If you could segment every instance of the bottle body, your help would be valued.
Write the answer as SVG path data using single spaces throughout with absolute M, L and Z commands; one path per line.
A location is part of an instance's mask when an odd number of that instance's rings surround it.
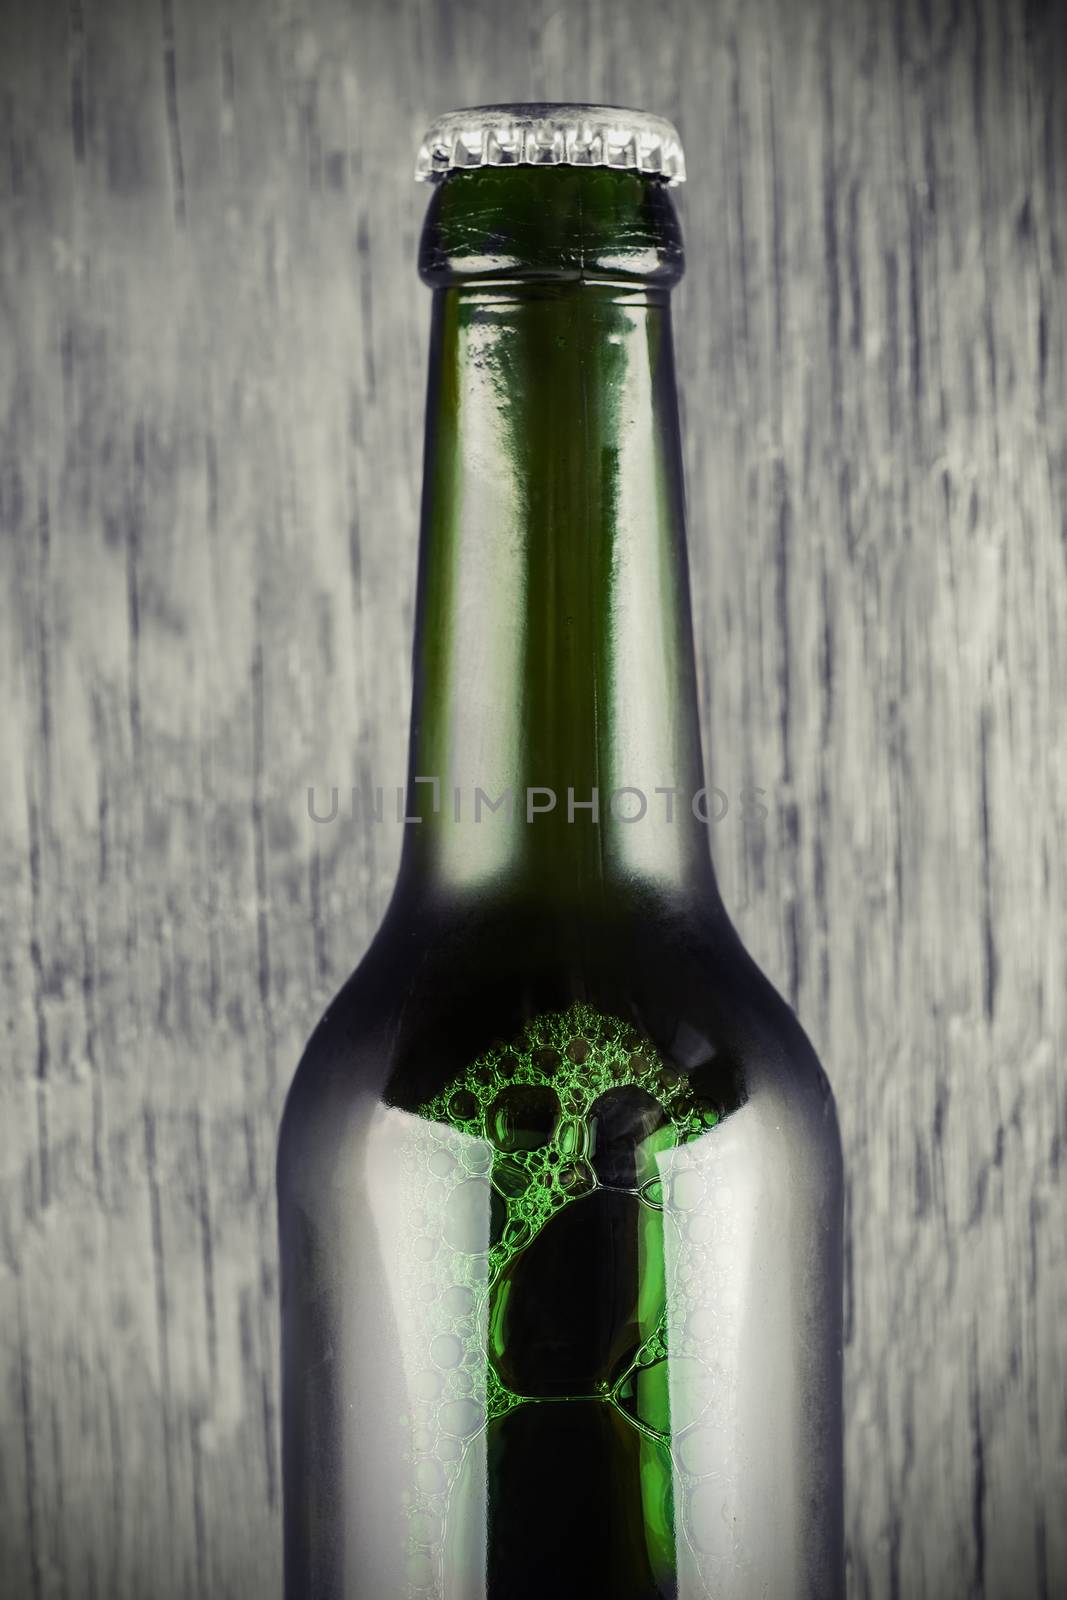
M 662 187 L 633 173 L 516 169 L 449 179 L 436 194 L 422 245 L 422 276 L 435 287 L 408 813 L 399 888 L 370 951 L 312 1036 L 286 1105 L 278 1162 L 282 1272 L 287 1600 L 681 1600 L 842 1595 L 841 1436 L 841 1155 L 830 1089 L 796 1020 L 741 949 L 716 893 L 697 794 L 703 781 L 689 616 L 668 289 L 682 269 L 677 225 Z
M 315 1035 L 289 1100 L 281 1148 L 288 1595 L 319 1597 L 440 1596 L 445 1600 L 514 1600 L 551 1593 L 564 1598 L 840 1595 L 840 1149 L 828 1087 L 796 1023 L 723 928 L 646 908 L 632 920 L 597 929 L 598 960 L 572 947 L 566 930 L 422 909 L 416 940 L 390 928 Z

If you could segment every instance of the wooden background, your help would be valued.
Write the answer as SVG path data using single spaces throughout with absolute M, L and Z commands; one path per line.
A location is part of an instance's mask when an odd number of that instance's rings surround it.
M 431 114 L 458 104 L 534 96 L 642 103 L 677 117 L 693 180 L 681 198 L 691 269 L 676 297 L 701 683 L 713 781 L 766 789 L 767 822 L 746 832 L 731 812 L 713 839 L 725 895 L 755 956 L 798 1007 L 837 1089 L 850 1178 L 847 1306 L 848 1534 L 851 1595 L 964 1600 L 1067 1593 L 1067 1004 L 1067 792 L 1062 701 L 1067 668 L 1067 38 L 1061 7 L 1000 0 L 657 0 L 509 4 L 336 0 L 32 0 L 0 10 L 0 511 L 3 629 L 0 935 L 5 1050 L 0 1065 L 0 1590 L 6 1598 L 279 1597 L 278 1308 L 271 1159 L 282 1096 L 306 1033 L 362 951 L 387 898 L 400 838 L 396 826 L 309 820 L 306 788 L 403 778 L 428 302 L 413 269 L 425 190 L 409 181 L 416 141 Z

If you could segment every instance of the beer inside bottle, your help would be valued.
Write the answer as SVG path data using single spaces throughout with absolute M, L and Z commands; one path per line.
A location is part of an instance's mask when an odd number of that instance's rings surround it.
M 284 1393 L 285 1572 L 287 1600 L 734 1600 L 841 1595 L 841 1155 L 830 1089 L 797 1020 L 744 953 L 721 905 L 709 859 L 709 826 L 722 801 L 705 790 L 689 605 L 670 294 L 683 269 L 682 243 L 670 189 L 681 167 L 671 125 L 613 108 L 482 107 L 441 121 L 424 157 L 434 178 L 419 265 L 433 300 L 407 808 L 399 883 L 377 938 L 312 1035 L 286 1104 L 279 1151 Z

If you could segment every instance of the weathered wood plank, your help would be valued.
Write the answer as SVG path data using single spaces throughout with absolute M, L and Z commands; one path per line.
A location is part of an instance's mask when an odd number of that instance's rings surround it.
M 764 788 L 767 822 L 742 825 L 736 804 L 714 837 L 721 881 L 751 950 L 796 1004 L 832 1073 L 851 1171 L 847 1375 L 850 1583 L 855 1596 L 1041 1596 L 1067 1589 L 1067 1249 L 1064 964 L 1067 786 L 1059 689 L 1067 676 L 1067 384 L 1065 23 L 1055 6 L 831 0 L 502 7 L 295 0 L 269 13 L 245 0 L 161 5 L 50 3 L 0 17 L 0 507 L 4 683 L 0 929 L 7 1047 L 0 1082 L 0 1541 L 12 1597 L 280 1594 L 273 1139 L 285 1085 L 308 1029 L 364 947 L 389 892 L 399 830 L 352 816 L 316 825 L 305 794 L 403 775 L 428 304 L 412 269 L 424 194 L 408 181 L 416 137 L 437 109 L 507 96 L 617 100 L 673 112 L 687 137 L 693 180 L 682 201 L 691 268 L 677 296 L 696 616 L 712 777 L 729 793 Z

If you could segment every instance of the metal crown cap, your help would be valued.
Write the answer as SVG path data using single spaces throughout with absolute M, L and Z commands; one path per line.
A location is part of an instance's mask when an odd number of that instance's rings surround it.
M 664 179 L 669 186 L 685 182 L 685 159 L 678 132 L 670 121 L 643 111 L 603 105 L 535 103 L 481 106 L 453 111 L 439 117 L 426 133 L 416 159 L 415 179 L 433 182 L 452 171 L 490 166 L 531 165 L 597 166 L 633 170 Z

